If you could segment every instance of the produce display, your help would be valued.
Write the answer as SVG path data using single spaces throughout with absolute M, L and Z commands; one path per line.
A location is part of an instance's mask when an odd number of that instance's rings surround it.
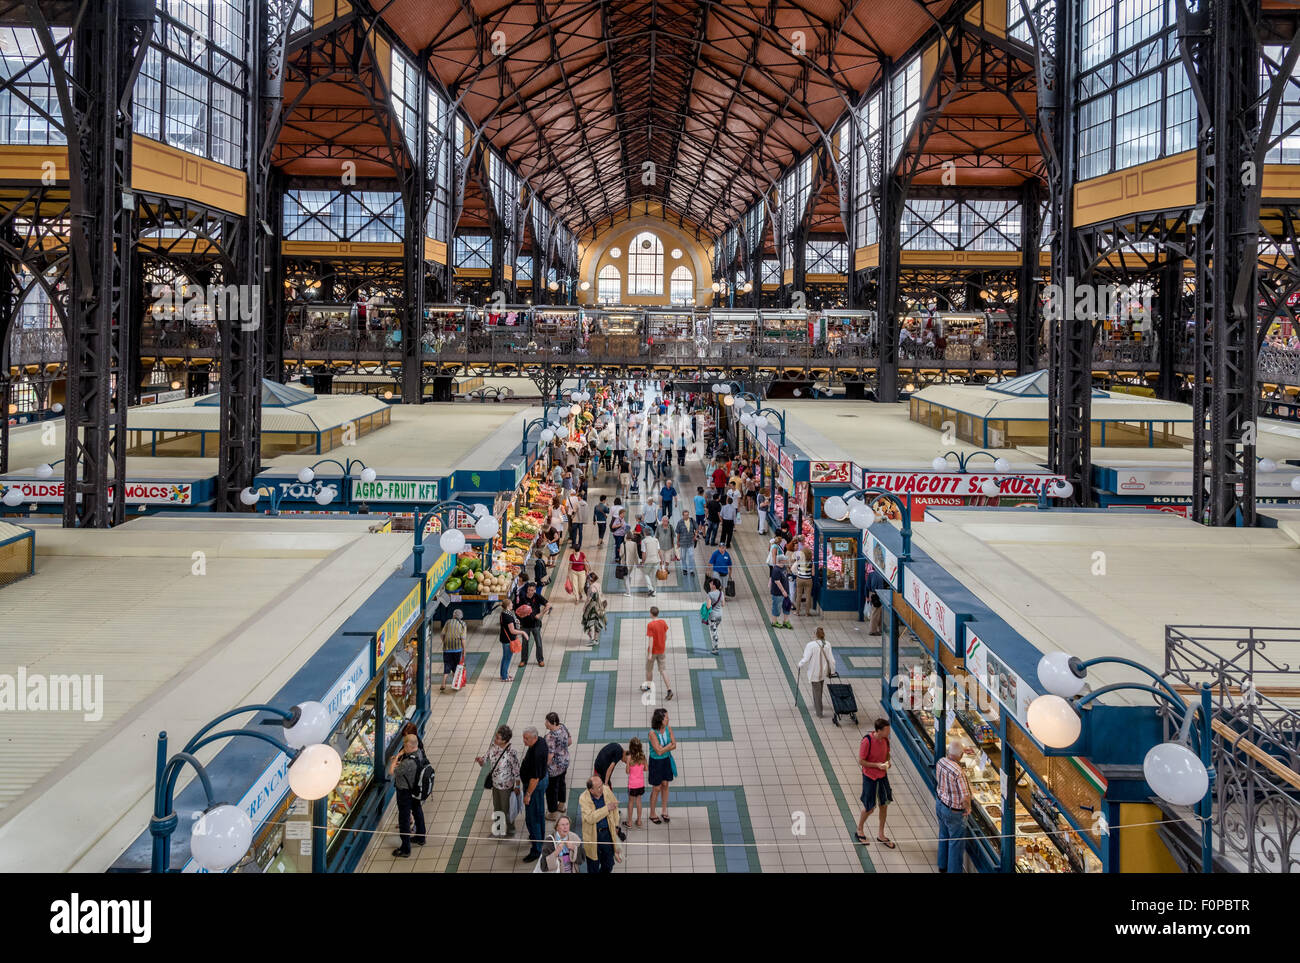
M 513 572 L 507 570 L 502 561 L 497 563 L 503 567 L 484 569 L 482 556 L 474 549 L 468 549 L 457 556 L 457 564 L 443 587 L 447 593 L 461 600 L 488 599 L 505 594 L 513 578 Z
M 374 742 L 375 728 L 373 715 L 364 723 L 344 754 L 342 772 L 338 785 L 331 793 L 328 800 L 328 823 L 326 835 L 327 841 L 332 840 L 339 828 L 343 826 L 360 796 L 374 776 Z

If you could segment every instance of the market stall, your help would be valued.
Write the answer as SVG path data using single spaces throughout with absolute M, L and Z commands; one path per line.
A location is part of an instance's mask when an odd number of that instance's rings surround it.
M 749 309 L 713 308 L 710 312 L 710 341 L 709 356 L 716 357 L 723 356 L 733 350 L 749 351 L 753 344 L 759 320 L 759 311 Z
M 652 356 L 656 359 L 691 360 L 699 357 L 696 343 L 695 314 L 691 307 L 655 307 L 647 309 L 647 342 Z
M 625 358 L 637 357 L 641 352 L 643 314 L 641 309 L 617 305 L 596 309 L 587 309 L 593 316 L 592 333 L 589 344 L 590 354 L 610 357 Z
M 587 326 L 582 307 L 575 305 L 540 305 L 533 308 L 532 327 L 532 340 L 540 350 L 558 353 L 572 353 L 587 346 L 588 340 Z
M 828 353 L 837 357 L 858 357 L 874 355 L 876 348 L 876 313 L 870 310 L 858 309 L 827 309 L 820 312 L 818 320 L 817 342 L 825 345 Z
M 760 313 L 759 335 L 756 347 L 758 356 L 783 357 L 796 352 L 798 348 L 809 344 L 809 316 L 806 310 L 763 309 Z

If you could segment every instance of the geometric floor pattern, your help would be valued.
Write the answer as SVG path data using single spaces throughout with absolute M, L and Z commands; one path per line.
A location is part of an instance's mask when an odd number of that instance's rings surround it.
M 858 743 L 880 710 L 880 643 L 852 613 L 791 617 L 795 630 L 772 629 L 766 614 L 766 536 L 758 535 L 752 512 L 738 520 L 733 552 L 738 595 L 724 606 L 720 653 L 713 655 L 697 613 L 702 599 L 696 580 L 681 581 L 678 565 L 652 601 L 641 585 L 630 600 L 614 580 L 610 541 L 597 549 L 595 525 L 586 526 L 584 550 L 601 575 L 609 603 L 608 627 L 596 648 L 588 648 L 580 626 L 580 604 L 556 590 L 543 632 L 547 666 L 515 667 L 510 684 L 497 678 L 499 650 L 495 620 L 471 628 L 468 644 L 471 681 L 460 693 L 436 693 L 423 742 L 437 773 L 435 791 L 425 806 L 428 841 L 407 859 L 393 858 L 397 812 L 392 804 L 359 866 L 360 872 L 531 872 L 522 816 L 514 839 L 491 836 L 491 799 L 474 758 L 484 753 L 498 724 L 508 723 L 517 735 L 555 710 L 572 734 L 569 813 L 574 814 L 597 750 L 607 742 L 646 737 L 653 708 L 666 704 L 677 742 L 678 775 L 670 792 L 671 823 L 632 828 L 616 872 L 933 872 L 936 831 L 932 798 L 902 749 L 895 749 L 887 833 L 898 848 L 891 850 L 876 842 L 875 813 L 868 826 L 869 847 L 854 842 L 861 778 L 855 762 Z M 818 624 L 824 627 L 843 676 L 856 689 L 860 726 L 845 718 L 839 728 L 812 713 L 809 684 L 795 666 Z M 668 671 L 675 698 L 665 703 L 643 698 L 645 627 L 652 602 L 669 625 Z M 692 492 L 703 479 L 702 465 L 689 459 L 676 478 L 679 491 Z M 613 783 L 622 808 L 626 806 L 626 776 L 619 766 Z M 712 549 L 699 545 L 696 566 L 702 571 Z M 567 569 L 560 565 L 553 583 L 562 587 Z M 613 492 L 593 485 L 590 500 Z

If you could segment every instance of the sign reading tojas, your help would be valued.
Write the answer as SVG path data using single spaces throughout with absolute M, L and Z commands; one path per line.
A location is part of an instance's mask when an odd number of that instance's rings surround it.
M 128 481 L 125 486 L 126 500 L 131 505 L 193 505 L 193 486 L 187 483 L 181 484 L 165 482 L 134 482 Z M 41 481 L 16 480 L 8 482 L 0 482 L 0 493 L 12 488 L 23 492 L 24 502 L 39 504 L 62 503 L 64 499 L 64 484 L 61 480 Z M 111 485 L 108 494 L 110 501 L 115 498 L 114 489 Z
M 1063 479 L 1063 476 L 1047 473 L 1031 474 L 992 473 L 988 474 L 968 473 L 904 472 L 875 473 L 867 472 L 863 480 L 863 488 L 880 488 L 895 494 L 923 494 L 965 497 L 983 496 L 982 485 L 990 479 L 999 484 L 1002 494 L 1012 496 L 1036 496 L 1041 490 L 1043 485 L 1049 481 Z

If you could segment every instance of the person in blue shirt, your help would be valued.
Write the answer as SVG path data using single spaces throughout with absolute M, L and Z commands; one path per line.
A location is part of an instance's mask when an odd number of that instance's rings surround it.
M 729 581 L 729 573 L 733 563 L 729 552 L 724 545 L 716 549 L 709 559 L 709 566 L 721 585 L 725 587 Z
M 707 499 L 704 494 L 704 488 L 701 486 L 697 488 L 697 493 L 693 498 L 693 504 L 696 524 L 698 528 L 702 530 L 705 522 L 705 518 Z
M 673 514 L 674 501 L 678 494 L 670 479 L 666 481 L 660 492 L 662 511 L 663 518 L 671 518 Z

